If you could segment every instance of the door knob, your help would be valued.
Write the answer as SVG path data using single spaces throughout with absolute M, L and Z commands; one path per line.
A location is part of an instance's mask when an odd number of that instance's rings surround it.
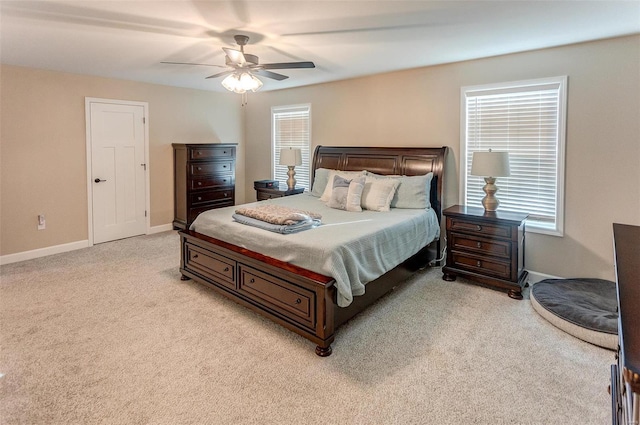
M 97 178 L 93 181 L 97 183 L 104 182 L 107 180 L 102 180 L 99 178 Z

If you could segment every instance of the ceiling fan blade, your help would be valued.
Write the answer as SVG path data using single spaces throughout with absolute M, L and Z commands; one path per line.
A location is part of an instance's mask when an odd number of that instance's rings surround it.
M 226 66 L 211 64 L 194 63 L 178 62 L 165 61 L 161 61 L 160 63 L 165 64 L 184 65 L 204 66 L 215 67 L 223 68 L 227 68 Z
M 233 49 L 223 47 L 223 49 L 230 61 L 236 64 L 238 64 L 242 66 L 246 65 L 246 60 L 244 54 L 240 51 Z
M 227 70 L 229 71 L 225 71 L 205 77 L 207 79 L 216 78 L 232 74 L 236 70 Z
M 288 76 L 268 71 L 261 69 L 254 69 L 256 70 L 251 70 L 252 73 L 265 77 L 273 79 L 280 81 L 288 78 Z
M 284 69 L 307 68 L 315 68 L 315 64 L 310 61 L 305 61 L 303 62 L 298 62 L 278 63 L 262 64 L 258 66 L 263 69 Z

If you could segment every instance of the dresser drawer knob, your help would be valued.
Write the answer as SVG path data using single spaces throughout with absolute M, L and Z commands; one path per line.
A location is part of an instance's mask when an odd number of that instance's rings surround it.
M 201 167 L 197 167 L 197 170 L 200 171 L 203 169 Z
M 481 261 L 478 260 L 476 264 L 478 266 L 476 267 L 481 267 L 482 265 Z
M 253 278 L 252 277 L 249 281 L 249 283 L 255 283 L 255 279 Z
M 202 182 L 199 182 L 197 183 L 199 187 L 200 186 L 202 185 Z
M 226 268 L 222 271 L 227 272 L 229 271 L 229 267 L 224 267 Z
M 195 254 L 191 257 L 194 259 L 198 258 L 198 254 Z
M 200 151 L 196 151 L 196 155 L 201 155 L 201 152 Z
M 295 302 L 297 303 L 295 304 L 300 304 L 302 302 L 300 298 L 297 298 Z
M 228 151 L 223 151 L 223 154 L 226 154 L 227 152 Z
M 224 197 L 228 197 L 228 193 L 225 192 L 223 195 Z
M 200 197 L 197 197 L 197 200 L 200 201 L 202 200 L 202 197 L 198 196 Z
M 227 165 L 223 165 L 223 168 L 227 168 Z
M 223 183 L 226 183 L 227 181 L 227 179 L 223 179 Z
M 477 245 L 476 243 L 477 248 L 482 248 L 482 244 L 481 242 L 477 242 Z
M 481 231 L 482 230 L 482 226 L 478 225 L 476 225 L 476 229 L 477 231 Z

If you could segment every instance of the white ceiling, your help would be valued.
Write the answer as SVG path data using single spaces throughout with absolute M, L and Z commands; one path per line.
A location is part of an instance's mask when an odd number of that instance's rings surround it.
M 237 48 L 232 35 L 243 34 L 251 37 L 245 52 L 259 56 L 261 63 L 297 61 L 314 61 L 317 68 L 275 71 L 291 77 L 280 82 L 262 78 L 265 90 L 294 87 L 379 73 L 458 61 L 630 34 L 640 33 L 640 0 L 620 1 L 330 1 L 323 0 L 269 1 L 198 1 L 186 0 L 154 1 L 144 0 L 112 1 L 12 1 L 0 0 L 0 55 L 1 63 L 222 92 L 220 79 L 204 79 L 222 70 L 215 67 L 160 64 L 164 60 L 224 65 L 223 46 Z

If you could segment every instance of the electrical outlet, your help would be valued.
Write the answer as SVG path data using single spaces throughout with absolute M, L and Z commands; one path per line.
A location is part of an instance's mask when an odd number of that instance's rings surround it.
M 38 215 L 38 230 L 43 230 L 46 228 L 46 224 L 45 217 L 43 214 L 39 214 L 41 215 Z

